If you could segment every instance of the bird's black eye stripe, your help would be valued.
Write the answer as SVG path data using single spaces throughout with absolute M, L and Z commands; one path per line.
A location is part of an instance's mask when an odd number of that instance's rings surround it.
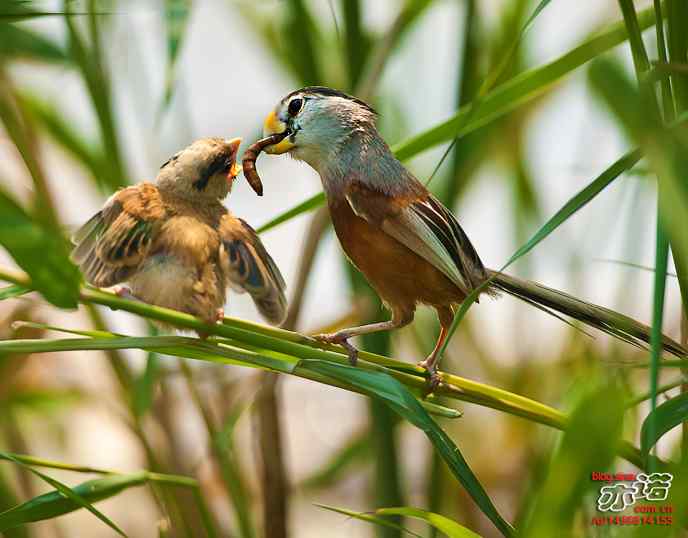
M 193 187 L 200 191 L 204 190 L 206 188 L 211 177 L 216 174 L 222 172 L 228 172 L 232 163 L 231 158 L 224 155 L 220 155 L 215 158 L 203 173 L 200 178 L 193 182 Z
M 288 112 L 290 116 L 294 116 L 299 113 L 303 106 L 303 99 L 298 97 L 291 100 L 288 105 Z

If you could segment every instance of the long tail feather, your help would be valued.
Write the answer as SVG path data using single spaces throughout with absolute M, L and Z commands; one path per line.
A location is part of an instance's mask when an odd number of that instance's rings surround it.
M 651 328 L 629 317 L 609 309 L 576 298 L 568 294 L 545 286 L 536 282 L 521 279 L 489 269 L 487 273 L 492 280 L 492 287 L 514 296 L 546 311 L 553 310 L 570 317 L 622 340 L 643 348 L 650 343 Z M 688 349 L 669 337 L 662 335 L 662 344 L 665 351 L 679 357 L 688 357 Z

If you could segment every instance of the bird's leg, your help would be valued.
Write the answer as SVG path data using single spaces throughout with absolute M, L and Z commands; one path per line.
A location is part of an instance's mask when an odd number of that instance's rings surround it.
M 351 365 L 355 367 L 358 357 L 358 349 L 348 342 L 349 339 L 358 336 L 383 331 L 395 329 L 405 326 L 413 320 L 413 310 L 403 313 L 394 311 L 391 320 L 384 322 L 379 322 L 341 330 L 334 333 L 314 335 L 314 338 L 322 342 L 341 345 L 346 349 Z
M 218 323 L 222 323 L 222 322 L 224 318 L 224 308 L 221 307 L 216 309 L 215 316 L 215 322 Z
M 440 351 L 448 333 L 447 329 L 443 326 L 441 326 L 440 333 L 434 348 L 428 357 L 417 364 L 429 373 L 428 390 L 427 395 L 432 393 L 437 387 L 441 381 L 438 371 L 438 364 L 440 357 Z
M 449 306 L 437 306 L 436 309 L 440 325 L 440 333 L 434 348 L 425 360 L 422 361 L 417 365 L 427 370 L 429 375 L 428 384 L 428 389 L 426 396 L 432 393 L 440 383 L 441 380 L 439 375 L 438 368 L 441 357 L 440 351 L 448 335 L 448 330 L 452 323 L 454 314 L 453 309 Z

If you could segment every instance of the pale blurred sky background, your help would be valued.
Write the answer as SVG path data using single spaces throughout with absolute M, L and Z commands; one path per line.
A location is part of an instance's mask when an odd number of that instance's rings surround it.
M 235 14 L 232 1 L 198 0 L 195 4 L 178 62 L 178 88 L 159 126 L 155 120 L 165 81 L 165 38 L 158 2 L 118 2 L 104 46 L 109 61 L 120 133 L 132 182 L 153 178 L 163 160 L 195 139 L 208 136 L 243 137 L 248 144 L 258 136 L 264 116 L 295 84 Z M 653 275 L 643 272 L 628 280 L 631 269 L 601 261 L 609 258 L 653 266 L 654 260 L 655 189 L 643 176 L 624 176 L 528 255 L 528 262 L 512 269 L 528 277 L 622 311 L 649 323 Z M 543 100 L 528 122 L 526 141 L 527 165 L 535 180 L 546 219 L 629 147 L 587 88 L 584 67 L 576 71 Z M 462 32 L 462 2 L 446 0 L 437 2 L 420 21 L 384 73 L 380 94 L 396 94 L 406 131 L 388 134 L 393 143 L 449 117 L 454 111 L 456 71 Z M 283 384 L 290 469 L 296 479 L 311 470 L 358 427 L 364 404 L 362 398 L 334 389 L 288 377 Z M 500 361 L 510 364 L 525 353 L 533 360 L 546 360 L 561 343 L 565 325 L 507 297 L 499 301 L 483 300 L 470 314 L 480 337 L 486 339 Z M 479 170 L 480 179 L 454 211 L 487 266 L 500 267 L 515 249 L 504 166 L 491 161 Z M 105 403 L 80 407 L 73 415 L 66 447 L 43 443 L 41 456 L 120 469 L 140 468 L 142 457 L 126 429 Z M 550 61 L 584 39 L 595 25 L 621 18 L 616 0 L 552 1 L 533 25 L 523 45 L 530 66 Z M 226 203 L 230 209 L 256 227 L 320 190 L 319 178 L 307 166 L 286 158 L 262 156 L 257 163 L 265 186 L 265 196 L 258 199 L 241 179 Z M 350 311 L 349 289 L 338 245 L 331 232 L 316 260 L 303 311 L 303 326 L 307 332 L 340 317 Z M 59 105 L 82 130 L 98 133 L 82 80 L 71 70 L 19 63 L 11 71 L 17 85 Z M 47 173 L 64 222 L 76 227 L 102 206 L 104 199 L 81 170 L 48 141 L 43 145 Z M 326 536 L 347 538 L 370 536 L 370 527 L 312 507 L 313 501 L 369 510 L 356 493 L 363 485 L 357 476 L 331 498 L 298 498 L 293 521 L 299 538 Z M 94 392 L 110 389 L 110 378 L 94 352 L 45 356 L 45 370 L 59 380 L 76 383 Z M 308 216 L 302 216 L 264 234 L 264 242 L 282 270 L 288 284 L 293 283 Z M 153 536 L 147 499 L 135 490 L 101 504 L 112 520 L 126 519 L 133 536 Z M 26 199 L 32 184 L 10 141 L 0 136 L 0 176 L 5 187 Z M 382 29 L 388 26 L 400 3 L 394 0 L 365 2 L 366 25 Z M 63 517 L 71 536 L 86 536 L 77 529 L 88 523 L 88 537 L 110 537 L 111 531 L 83 512 Z M 675 279 L 668 280 L 666 333 L 678 336 L 679 293 Z M 62 313 L 46 304 L 40 315 L 60 326 L 83 327 L 88 321 L 79 313 Z M 246 296 L 231 295 L 226 315 L 259 320 L 252 303 Z M 444 147 L 412 159 L 408 166 L 423 180 L 429 176 Z M 63 41 L 65 24 L 58 16 L 30 22 L 26 25 Z M 137 335 L 145 330 L 131 315 L 107 312 L 116 330 Z M 409 430 L 408 461 L 412 472 L 421 472 L 421 434 Z M 491 25 L 504 0 L 479 1 L 479 11 Z M 500 445 L 467 448 L 466 459 L 488 457 Z M 241 422 L 243 454 L 250 460 L 249 420 Z M 325 21 L 331 16 L 327 0 L 312 1 Z M 184 422 L 189 440 L 200 426 L 195 416 Z M 257 10 L 277 9 L 279 2 L 253 2 Z M 494 413 L 476 407 L 464 406 L 475 418 Z M 202 460 L 203 446 L 188 446 L 192 459 Z M 420 358 L 402 348 L 398 358 L 414 362 Z M 481 372 L 462 371 L 459 363 L 457 373 L 481 380 Z M 571 256 L 581 272 L 571 279 Z M 143 353 L 130 352 L 133 361 L 141 362 Z M 618 47 L 615 53 L 627 57 Z

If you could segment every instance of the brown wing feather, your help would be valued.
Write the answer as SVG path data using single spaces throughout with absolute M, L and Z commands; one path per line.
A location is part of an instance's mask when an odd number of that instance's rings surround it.
M 485 270 L 474 248 L 450 211 L 418 183 L 407 195 L 391 197 L 357 183 L 353 183 L 346 192 L 346 198 L 353 210 L 358 216 L 379 227 L 388 234 L 425 259 L 452 280 L 464 293 L 468 293 L 486 278 Z
M 127 280 L 136 270 L 149 251 L 154 241 L 165 214 L 165 209 L 157 188 L 147 182 L 118 191 L 108 200 L 102 210 L 97 213 L 74 234 L 73 239 L 75 247 L 72 253 L 72 259 L 81 269 L 87 282 L 97 286 L 110 286 Z
M 224 253 L 223 257 L 227 267 L 227 272 L 230 285 L 239 291 L 246 291 L 251 295 L 260 313 L 271 323 L 277 325 L 281 323 L 286 316 L 287 303 L 285 293 L 286 284 L 276 264 L 265 248 L 254 230 L 246 222 L 228 214 L 221 219 L 219 230 L 222 241 Z

